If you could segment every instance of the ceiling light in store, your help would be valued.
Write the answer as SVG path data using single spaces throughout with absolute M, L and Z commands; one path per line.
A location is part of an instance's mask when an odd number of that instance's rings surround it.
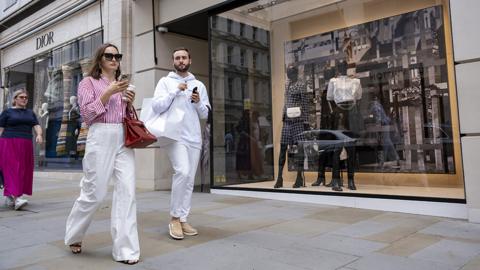
M 249 8 L 248 8 L 247 12 L 250 13 L 256 12 L 261 10 L 286 2 L 291 0 L 273 0 L 264 4 L 260 4 L 256 6 Z M 321 6 L 323 7 L 335 4 L 338 4 L 347 0 L 331 0 L 329 1 L 325 1 L 325 3 L 322 3 Z
M 268 2 L 264 4 L 260 4 L 251 8 L 248 9 L 248 13 L 251 13 L 256 12 L 263 9 L 271 7 L 275 5 L 280 4 L 284 2 L 291 1 L 289 0 L 275 0 Z

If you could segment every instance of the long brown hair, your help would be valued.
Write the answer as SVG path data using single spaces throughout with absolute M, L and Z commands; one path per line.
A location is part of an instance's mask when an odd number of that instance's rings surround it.
M 110 43 L 105 43 L 100 46 L 96 51 L 95 55 L 93 59 L 93 63 L 88 74 L 88 76 L 90 76 L 97 80 L 100 79 L 102 71 L 101 66 L 102 58 L 106 48 L 111 47 L 115 48 L 119 53 L 118 47 Z M 118 68 L 115 73 L 115 77 L 116 79 L 120 76 L 121 72 L 120 65 L 120 61 L 119 64 Z

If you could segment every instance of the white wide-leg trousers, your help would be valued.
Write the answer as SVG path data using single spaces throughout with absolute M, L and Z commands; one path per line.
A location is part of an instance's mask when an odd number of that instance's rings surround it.
M 106 124 L 96 123 L 89 128 L 86 145 L 86 150 L 83 162 L 83 169 L 84 175 L 80 183 L 81 190 L 80 195 L 75 202 L 66 223 L 65 245 L 70 245 L 74 243 L 81 242 L 92 220 L 94 214 L 106 196 L 108 189 L 109 180 L 113 176 L 114 185 L 111 215 L 111 234 L 113 242 L 113 249 L 112 253 L 114 260 L 118 261 L 139 259 L 140 253 L 137 228 L 135 191 L 135 165 L 134 150 L 124 147 L 124 134 L 122 124 Z
M 180 218 L 180 222 L 186 222 L 191 208 L 191 200 L 194 184 L 195 176 L 200 157 L 200 149 L 194 148 L 178 142 L 174 142 L 166 147 L 168 155 L 172 165 L 174 172 L 172 179 L 172 186 L 170 208 L 170 216 Z

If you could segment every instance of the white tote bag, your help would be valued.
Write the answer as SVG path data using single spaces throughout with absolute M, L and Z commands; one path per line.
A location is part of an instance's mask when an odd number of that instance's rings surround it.
M 146 127 L 150 132 L 156 136 L 158 140 L 156 145 L 160 146 L 164 146 L 173 142 L 180 140 L 181 132 L 183 128 L 183 121 L 185 113 L 177 104 L 180 102 L 184 102 L 181 96 L 177 96 L 173 101 L 168 110 L 160 114 L 155 113 L 152 108 L 152 98 L 147 98 L 143 100 L 142 109 L 140 119 L 144 122 Z

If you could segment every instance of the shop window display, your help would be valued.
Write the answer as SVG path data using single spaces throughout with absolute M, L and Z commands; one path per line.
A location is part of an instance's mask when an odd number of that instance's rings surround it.
M 320 112 L 311 116 L 321 124 L 315 125 L 315 129 L 349 130 L 357 136 L 358 171 L 377 171 L 422 172 L 431 173 L 440 172 L 451 173 L 455 172 L 452 144 L 445 141 L 445 135 L 452 134 L 450 114 L 446 113 L 445 101 L 449 99 L 446 71 L 440 76 L 435 76 L 435 69 L 446 70 L 442 13 L 440 5 L 408 13 L 309 37 L 287 43 L 285 47 L 286 63 L 297 63 L 298 67 L 304 71 L 304 78 L 311 81 L 314 89 L 313 96 L 320 106 L 312 106 L 310 112 Z M 418 17 L 425 17 L 429 23 L 418 23 Z M 445 134 L 437 133 L 442 125 Z M 380 38 L 376 33 L 384 33 Z M 326 98 L 321 95 L 326 91 Z M 401 41 L 398 45 L 393 41 Z
M 25 64 L 6 68 L 6 79 L 8 87 L 7 93 L 13 93 L 19 86 L 18 81 L 27 82 L 25 86 L 33 100 L 30 104 L 35 112 L 44 131 L 45 143 L 36 149 L 35 163 L 38 168 L 51 168 L 80 169 L 82 158 L 84 154 L 87 131 L 86 125 L 82 122 L 77 101 L 77 87 L 79 82 L 88 71 L 93 50 L 102 43 L 102 33 L 97 33 L 80 39 L 36 57 L 28 62 L 32 67 L 29 73 L 17 71 Z
M 263 144 L 264 152 L 275 153 L 274 161 L 278 167 L 274 178 L 258 180 L 251 176 L 244 178 L 228 174 L 228 161 L 215 160 L 213 186 L 272 189 L 277 188 L 316 191 L 326 191 L 430 197 L 464 198 L 455 92 L 453 77 L 453 60 L 451 56 L 451 38 L 448 19 L 448 0 L 403 2 L 390 0 L 346 0 L 327 5 L 301 0 L 291 1 L 258 1 L 215 16 L 216 28 L 211 30 L 212 36 L 211 43 L 216 49 L 217 58 L 223 45 L 236 51 L 234 41 L 241 39 L 235 31 L 235 24 L 244 25 L 244 36 L 254 37 L 250 44 L 256 44 L 249 54 L 252 62 L 247 65 L 254 76 L 268 75 L 272 81 L 269 89 L 272 114 L 266 113 L 265 119 L 271 119 L 272 132 L 272 144 Z M 224 107 L 214 118 L 213 139 L 215 156 L 221 156 L 220 146 L 237 153 L 231 142 L 242 139 L 227 126 L 227 117 L 234 115 L 233 106 Z M 225 65 L 217 61 L 213 63 L 212 78 L 218 77 L 225 70 L 214 68 Z M 228 132 L 228 141 L 219 138 L 224 132 Z M 222 19 L 234 27 L 222 27 Z M 248 104 L 249 97 L 243 97 L 243 105 Z M 265 46 L 266 50 L 257 50 L 260 45 Z M 263 58 L 268 59 L 268 65 L 264 64 Z

